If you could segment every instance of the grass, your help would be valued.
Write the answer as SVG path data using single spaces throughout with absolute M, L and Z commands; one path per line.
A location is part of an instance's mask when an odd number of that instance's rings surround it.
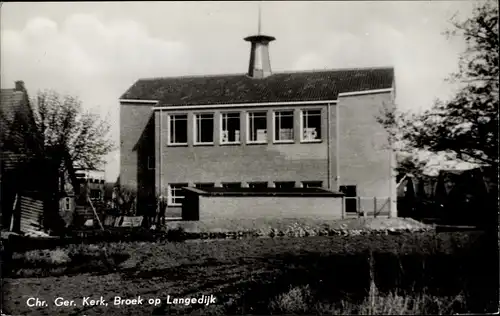
M 197 314 L 338 314 L 412 314 L 416 311 L 441 314 L 491 311 L 498 298 L 494 275 L 498 272 L 498 263 L 489 258 L 484 234 L 477 232 L 466 232 L 437 234 L 432 231 L 394 235 L 373 235 L 319 236 L 299 238 L 258 238 L 243 240 L 215 240 L 180 242 L 152 242 L 106 243 L 91 245 L 72 245 L 56 249 L 49 256 L 46 252 L 27 252 L 13 255 L 12 273 L 4 279 L 5 311 L 11 314 L 35 314 L 44 312 L 53 315 L 84 314 L 90 315 Z M 91 295 L 111 300 L 116 295 L 127 297 L 141 295 L 146 298 L 160 298 L 163 302 L 158 306 L 129 306 L 125 309 L 112 306 L 57 308 L 53 306 L 44 309 L 28 308 L 23 299 L 38 292 L 41 299 L 50 300 L 58 296 L 78 301 L 82 296 Z M 166 305 L 166 295 L 180 297 L 203 295 L 216 295 L 218 304 L 207 306 Z

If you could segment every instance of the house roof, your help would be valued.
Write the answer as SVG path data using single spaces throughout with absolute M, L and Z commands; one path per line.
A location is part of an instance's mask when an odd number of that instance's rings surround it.
M 363 68 L 277 73 L 261 79 L 250 78 L 245 74 L 239 74 L 204 76 L 195 76 L 140 79 L 136 82 L 121 96 L 121 100 L 158 100 L 160 105 L 204 105 L 250 103 L 308 101 L 335 100 L 339 93 L 354 92 L 392 88 L 394 76 L 394 70 L 391 66 L 382 68 Z
M 0 115 L 2 115 L 2 125 L 4 119 L 11 123 L 14 119 L 16 112 L 20 110 L 23 105 L 24 97 L 24 92 L 13 89 L 1 89 L 0 94 Z

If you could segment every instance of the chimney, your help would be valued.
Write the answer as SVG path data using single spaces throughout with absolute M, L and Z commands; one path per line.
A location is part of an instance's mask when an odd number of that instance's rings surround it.
M 23 81 L 21 80 L 19 81 L 15 81 L 15 91 L 21 91 L 21 92 L 25 91 L 25 85 Z
M 271 75 L 271 69 L 268 46 L 270 42 L 275 40 L 275 38 L 271 36 L 261 35 L 254 35 L 254 36 L 245 37 L 245 41 L 251 42 L 250 60 L 249 65 L 248 75 L 253 78 L 264 78 Z

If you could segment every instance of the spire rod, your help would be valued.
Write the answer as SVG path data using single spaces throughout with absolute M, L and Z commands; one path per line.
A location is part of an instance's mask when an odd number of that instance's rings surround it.
M 258 12 L 258 35 L 261 35 L 261 1 L 259 1 Z

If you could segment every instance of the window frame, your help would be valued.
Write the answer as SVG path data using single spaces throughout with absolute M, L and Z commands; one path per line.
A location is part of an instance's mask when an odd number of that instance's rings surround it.
M 301 109 L 300 112 L 300 142 L 303 143 L 317 143 L 322 142 L 324 136 L 321 130 L 323 126 L 323 120 L 322 122 L 323 116 L 323 110 L 320 108 L 308 108 L 306 109 Z M 320 135 L 321 135 L 319 139 L 305 139 L 304 136 L 304 127 L 305 129 L 304 122 L 304 118 L 307 117 L 306 112 L 310 112 L 312 111 L 319 111 L 320 123 L 319 129 Z
M 188 145 L 188 140 L 189 128 L 188 124 L 189 116 L 187 113 L 169 113 L 171 114 L 167 114 L 167 126 L 168 130 L 167 137 L 167 145 L 170 146 L 184 146 Z M 173 122 L 172 118 L 176 116 L 184 116 L 186 117 L 185 122 L 186 120 L 186 142 L 172 142 L 171 136 L 172 126 L 172 122 Z
M 215 113 L 213 112 L 201 112 L 199 113 L 193 113 L 193 145 L 197 146 L 204 145 L 214 145 L 215 135 Z M 197 141 L 198 131 L 198 117 L 202 115 L 211 115 L 212 117 L 212 141 L 210 142 L 199 142 Z M 199 120 L 202 121 L 202 119 Z
M 287 144 L 294 143 L 295 141 L 295 111 L 292 109 L 282 109 L 278 110 L 274 110 L 273 113 L 272 121 L 273 139 L 273 143 L 283 144 Z M 285 112 L 287 113 L 291 112 L 292 124 L 292 139 L 282 140 L 276 138 L 279 136 L 279 130 L 277 134 L 276 131 L 276 118 L 277 118 L 276 114 L 279 113 L 283 113 L 281 112 Z M 281 118 L 283 116 L 280 116 L 280 120 Z M 281 121 L 280 124 L 281 126 Z
M 246 114 L 246 143 L 249 144 L 267 144 L 269 139 L 268 117 L 268 111 L 264 110 L 258 111 L 260 110 L 256 110 L 252 111 L 248 111 Z M 251 115 L 256 113 L 263 114 L 266 121 L 266 140 L 262 141 L 255 140 L 251 140 L 251 125 L 250 123 Z
M 241 144 L 241 116 L 241 112 L 233 111 L 223 111 L 225 112 L 220 112 L 220 116 L 219 135 L 219 143 L 222 145 L 236 145 Z M 238 115 L 239 127 L 238 131 L 240 132 L 239 141 L 228 141 L 224 142 L 223 139 L 223 127 L 224 117 L 225 115 L 229 115 L 231 114 L 236 114 Z M 227 119 L 230 117 L 226 118 Z M 227 120 L 226 123 L 227 125 Z
M 323 181 L 317 180 L 319 181 L 304 181 L 300 182 L 302 183 L 302 187 L 305 188 L 323 188 Z M 319 183 L 320 185 L 321 186 L 317 186 L 311 187 L 312 186 L 307 186 L 307 184 L 311 184 L 312 183 Z
M 187 187 L 188 187 L 188 183 L 170 183 L 168 184 L 167 195 L 167 206 L 174 206 L 179 207 L 177 206 L 182 206 L 182 200 L 181 203 L 174 203 L 174 202 L 173 198 L 178 199 L 184 199 L 185 197 L 184 195 L 180 196 L 174 195 L 172 193 L 178 190 L 182 191 L 182 188 Z M 173 190 L 173 187 L 176 187 L 177 190 Z

